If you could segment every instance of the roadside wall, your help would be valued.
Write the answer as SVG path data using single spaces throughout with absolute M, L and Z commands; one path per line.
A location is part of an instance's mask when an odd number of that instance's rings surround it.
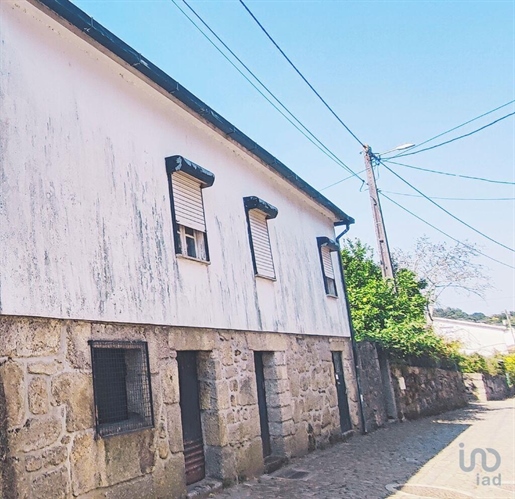
M 415 419 L 422 416 L 432 415 L 465 406 L 468 402 L 463 376 L 460 372 L 435 368 L 400 365 L 391 365 L 392 378 L 395 394 L 399 419 Z
M 477 373 L 464 374 L 464 379 L 469 399 L 484 402 L 491 400 L 502 400 L 511 396 L 515 395 L 515 385 L 509 386 L 507 382 L 506 376 L 500 375 L 493 376 L 493 375 Z
M 386 402 L 383 387 L 381 380 L 381 373 L 377 350 L 374 344 L 369 342 L 359 342 L 357 345 L 360 373 L 360 380 L 363 397 L 363 408 L 366 424 L 367 432 L 372 431 L 385 425 L 388 419 L 386 409 Z
M 461 373 L 437 368 L 407 366 L 390 363 L 385 353 L 382 360 L 375 345 L 368 342 L 359 342 L 357 346 L 360 375 L 360 381 L 363 394 L 366 428 L 368 432 L 373 431 L 379 427 L 383 426 L 390 420 L 414 419 L 423 416 L 430 415 L 465 406 L 467 402 L 466 388 Z M 381 371 L 381 359 L 384 365 Z

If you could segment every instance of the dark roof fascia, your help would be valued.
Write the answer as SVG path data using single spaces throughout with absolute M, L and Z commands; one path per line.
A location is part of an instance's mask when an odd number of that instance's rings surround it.
M 177 155 L 165 158 L 166 169 L 168 174 L 181 171 L 195 178 L 201 183 L 203 187 L 210 187 L 214 184 L 215 177 L 213 173 L 187 159 L 182 156 Z
M 54 12 L 148 78 L 191 110 L 200 116 L 240 145 L 318 203 L 333 213 L 337 219 L 336 224 L 341 225 L 354 224 L 354 220 L 275 157 L 255 142 L 159 68 L 83 11 L 68 0 L 32 0 L 37 4 L 41 4 Z

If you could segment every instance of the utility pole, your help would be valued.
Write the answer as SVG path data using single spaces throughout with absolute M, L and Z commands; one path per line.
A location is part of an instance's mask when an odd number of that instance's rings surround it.
M 394 280 L 394 275 L 390 251 L 379 198 L 377 189 L 375 176 L 372 163 L 374 156 L 370 147 L 367 144 L 364 148 L 364 154 L 367 176 L 367 180 L 372 209 L 373 216 L 381 267 L 383 278 Z

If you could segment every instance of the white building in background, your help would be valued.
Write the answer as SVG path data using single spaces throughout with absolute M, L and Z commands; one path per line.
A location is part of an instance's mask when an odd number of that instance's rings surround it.
M 435 317 L 433 320 L 433 327 L 436 333 L 449 340 L 458 341 L 462 344 L 462 351 L 467 354 L 478 353 L 485 356 L 489 356 L 499 353 L 506 353 L 515 348 L 515 334 L 513 328 L 505 326 L 480 323 Z
M 4 498 L 113 497 L 185 497 L 186 487 L 206 478 L 227 484 L 261 473 L 270 462 L 287 459 L 328 444 L 345 432 L 359 427 L 359 402 L 345 289 L 334 229 L 341 234 L 354 220 L 160 69 L 67 0 L 0 1 L 0 436 L 0 496 Z

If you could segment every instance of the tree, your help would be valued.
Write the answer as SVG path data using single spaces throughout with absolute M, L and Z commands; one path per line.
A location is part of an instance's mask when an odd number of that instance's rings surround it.
M 438 317 L 452 319 L 484 323 L 501 325 L 506 323 L 508 318 L 511 320 L 512 324 L 515 324 L 515 312 L 513 311 L 495 314 L 488 316 L 481 312 L 476 312 L 469 314 L 458 308 L 445 307 L 447 308 L 434 308 L 434 317 Z
M 369 340 L 377 343 L 384 348 L 400 356 L 445 356 L 446 346 L 443 340 L 439 337 L 427 326 L 424 314 L 428 299 L 421 292 L 424 285 L 411 270 L 397 269 L 395 290 L 393 282 L 383 279 L 379 265 L 374 262 L 371 248 L 357 240 L 347 240 L 341 253 L 345 273 L 352 320 L 358 341 Z
M 484 293 L 490 286 L 489 278 L 486 273 L 485 267 L 475 261 L 478 255 L 475 245 L 458 243 L 451 245 L 444 242 L 434 243 L 426 236 L 417 239 L 414 251 L 394 250 L 394 259 L 396 267 L 410 269 L 422 280 L 426 283 L 424 293 L 428 300 L 428 311 L 432 316 L 432 311 L 444 291 L 451 289 L 483 297 Z

